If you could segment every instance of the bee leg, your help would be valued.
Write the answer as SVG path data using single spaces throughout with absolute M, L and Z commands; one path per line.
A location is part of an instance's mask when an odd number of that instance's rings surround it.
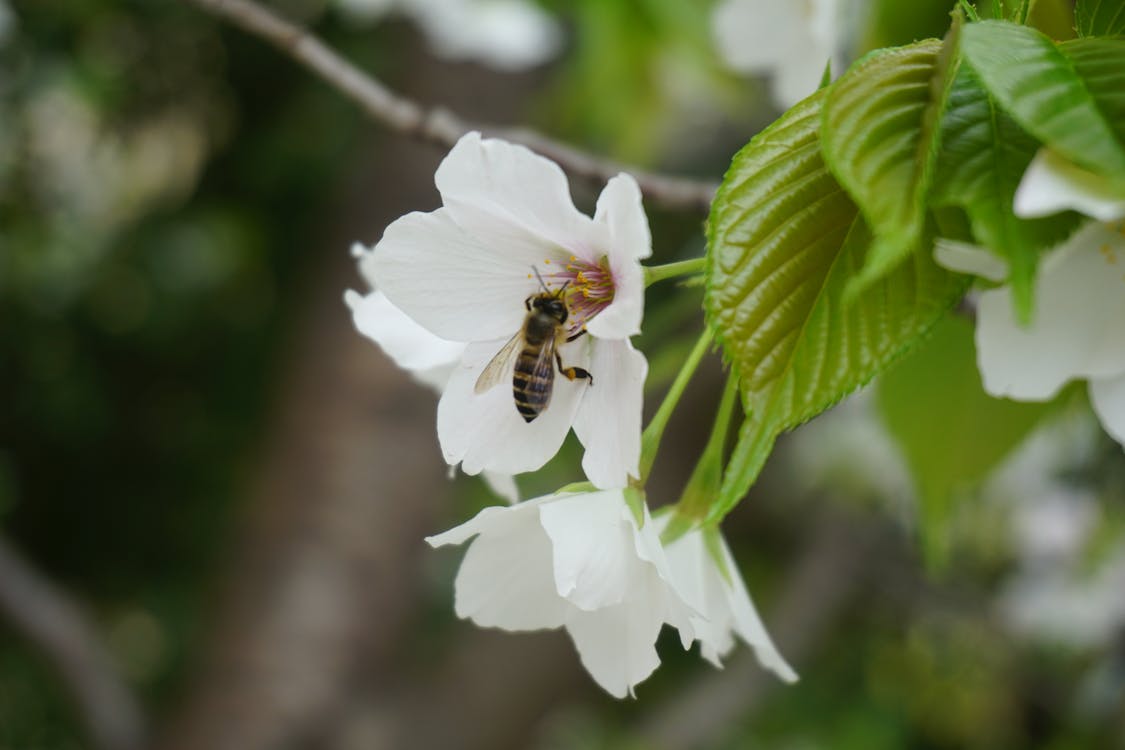
M 588 381 L 588 384 L 592 386 L 593 382 L 591 373 L 585 369 L 580 367 L 564 367 L 562 363 L 560 354 L 556 350 L 555 356 L 558 367 L 561 374 L 571 381 L 578 379 L 584 379 Z
M 583 328 L 576 333 L 570 336 L 565 339 L 566 342 L 571 342 L 575 340 L 588 332 Z
M 526 310 L 530 312 L 531 308 L 531 301 L 533 297 L 534 296 L 529 296 L 529 297 L 525 299 L 525 306 Z

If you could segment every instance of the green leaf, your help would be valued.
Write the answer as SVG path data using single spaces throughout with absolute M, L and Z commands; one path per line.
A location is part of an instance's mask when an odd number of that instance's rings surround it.
M 860 280 L 861 286 L 882 276 L 910 253 L 921 237 L 926 217 L 926 195 L 931 183 L 940 135 L 939 121 L 947 97 L 956 53 L 959 23 L 955 23 L 945 43 L 929 40 L 905 47 L 875 52 L 851 68 L 829 91 L 824 104 L 823 141 L 824 158 L 834 174 L 862 210 L 877 239 Z
M 947 560 L 949 523 L 957 510 L 957 502 L 966 498 L 968 490 L 989 474 L 1035 427 L 1052 406 L 1041 403 L 1023 403 L 992 398 L 983 389 L 977 368 L 972 324 L 967 320 L 950 316 L 935 328 L 932 337 L 885 373 L 878 381 L 876 399 L 880 414 L 906 460 L 912 474 L 921 506 L 920 532 L 923 550 L 931 567 L 941 568 Z
M 1083 37 L 1121 35 L 1125 33 L 1125 0 L 1077 0 L 1075 7 L 1075 17 L 1078 34 Z
M 819 144 L 821 110 L 828 88 L 801 102 L 737 153 L 713 204 L 708 233 L 706 312 L 726 357 L 739 376 L 746 417 L 709 521 L 719 520 L 745 494 L 761 469 L 777 435 L 821 412 L 881 371 L 939 318 L 964 291 L 964 279 L 937 267 L 930 258 L 930 235 L 893 271 L 845 305 L 845 289 L 860 271 L 873 242 L 857 208 L 826 167 Z
M 1119 59 L 1114 51 L 1125 41 L 1101 39 L 1095 49 L 1082 47 L 1079 55 L 1086 73 L 1082 74 L 1076 69 L 1078 63 L 1037 30 L 1001 21 L 985 21 L 967 25 L 963 31 L 963 52 L 988 90 L 1026 131 L 1078 165 L 1105 176 L 1125 175 L 1125 148 L 1115 135 L 1108 111 L 1101 109 L 1108 102 L 1116 101 L 1121 92 L 1109 89 L 1119 80 L 1120 71 L 1102 70 L 1102 65 L 1111 65 Z M 1103 73 L 1104 77 L 1094 76 L 1095 69 Z
M 1125 38 L 1111 39 L 1086 38 L 1062 43 L 1059 48 L 1071 63 L 1090 91 L 1098 108 L 1113 131 L 1119 144 L 1125 144 Z M 1123 177 L 1120 172 L 1116 177 Z
M 1064 239 L 1075 227 L 1080 217 L 1071 212 L 1041 219 L 1027 220 L 1016 217 L 1012 210 L 1014 196 L 1023 174 L 1039 147 L 1038 142 L 1017 125 L 980 84 L 977 74 L 970 66 L 961 66 L 954 83 L 942 124 L 942 148 L 931 200 L 934 206 L 960 206 L 967 212 L 976 241 L 1007 262 L 1017 313 L 1021 319 L 1028 320 L 1031 315 L 1035 273 L 1041 252 Z

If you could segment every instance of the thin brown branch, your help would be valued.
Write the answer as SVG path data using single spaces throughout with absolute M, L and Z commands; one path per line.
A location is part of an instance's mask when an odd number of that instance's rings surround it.
M 527 129 L 469 123 L 441 107 L 425 107 L 396 93 L 342 57 L 317 37 L 252 0 L 188 0 L 197 6 L 270 43 L 358 104 L 371 118 L 404 135 L 449 148 L 465 133 L 474 130 L 522 144 L 555 161 L 574 177 L 602 183 L 624 170 L 635 178 L 646 198 L 666 208 L 708 211 L 717 186 L 712 183 L 665 175 L 628 167 L 594 155 Z
M 140 707 L 117 673 L 112 660 L 78 607 L 0 538 L 0 613 L 20 635 L 43 655 L 57 673 L 76 705 L 81 719 L 94 745 L 105 750 L 137 750 L 143 746 L 144 724 Z

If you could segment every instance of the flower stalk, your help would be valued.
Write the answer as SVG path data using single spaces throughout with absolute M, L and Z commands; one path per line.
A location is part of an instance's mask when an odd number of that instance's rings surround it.
M 646 287 L 663 280 L 685 275 L 703 273 L 706 258 L 698 258 L 661 265 L 644 267 L 644 275 Z
M 639 484 L 642 488 L 651 470 L 666 426 L 681 397 L 699 364 L 711 345 L 712 335 L 710 329 L 705 327 L 704 331 L 685 361 L 656 413 L 642 434 Z
M 662 535 L 662 541 L 667 545 L 696 526 L 707 517 L 712 503 L 721 486 L 726 444 L 732 419 L 738 402 L 738 378 L 732 374 L 728 377 L 709 439 L 679 500 L 672 510 L 672 515 Z

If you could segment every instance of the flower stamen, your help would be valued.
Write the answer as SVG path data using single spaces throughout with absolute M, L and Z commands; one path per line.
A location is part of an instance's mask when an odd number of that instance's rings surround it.
M 606 257 L 602 257 L 596 264 L 580 259 L 575 256 L 570 256 L 570 261 L 566 264 L 565 269 L 546 274 L 544 278 L 567 284 L 565 298 L 570 315 L 567 328 L 568 337 L 584 330 L 588 322 L 612 303 L 615 295 L 616 285 Z

